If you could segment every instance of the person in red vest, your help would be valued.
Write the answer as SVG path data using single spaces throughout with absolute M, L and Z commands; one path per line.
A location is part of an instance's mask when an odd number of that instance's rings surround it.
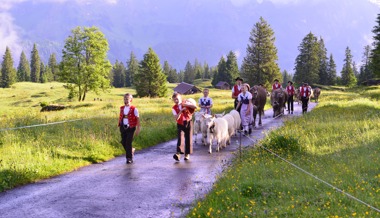
M 189 160 L 192 152 L 192 127 L 193 125 L 192 120 L 192 116 L 197 108 L 195 100 L 193 99 L 182 100 L 181 94 L 175 92 L 172 96 L 172 99 L 175 104 L 172 108 L 172 112 L 177 123 L 177 147 L 176 152 L 172 157 L 179 162 L 181 154 L 185 154 L 184 160 Z M 183 144 L 183 139 L 185 143 L 184 152 L 181 145 Z M 183 133 L 184 137 L 181 137 Z
M 135 150 L 132 146 L 132 144 L 133 138 L 138 136 L 140 132 L 140 123 L 138 109 L 134 106 L 131 105 L 132 100 L 133 98 L 132 94 L 126 93 L 124 96 L 124 105 L 120 107 L 120 112 L 118 125 L 120 130 L 122 140 L 121 141 L 122 144 L 126 152 L 126 163 L 129 164 L 133 163 L 134 151 Z
M 295 95 L 295 90 L 293 84 L 293 82 L 292 81 L 288 81 L 288 85 L 287 85 L 286 89 L 288 96 L 287 102 L 288 114 L 290 113 L 293 114 L 294 103 L 293 99 L 294 93 Z
M 306 113 L 307 111 L 309 99 L 309 97 L 311 93 L 311 91 L 306 82 L 304 82 L 302 86 L 300 88 L 300 93 L 302 104 L 302 113 Z
M 282 88 L 281 84 L 280 84 L 278 79 L 276 79 L 275 78 L 274 83 L 272 86 L 272 91 L 278 89 Z
M 233 87 L 232 90 L 232 97 L 234 100 L 234 107 L 240 114 L 240 107 L 241 106 L 237 107 L 238 103 L 238 96 L 242 91 L 242 87 L 243 79 L 239 77 L 238 77 L 235 79 L 236 83 Z

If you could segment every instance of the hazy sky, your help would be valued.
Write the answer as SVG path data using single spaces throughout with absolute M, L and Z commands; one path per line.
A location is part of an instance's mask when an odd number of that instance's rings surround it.
M 16 63 L 22 50 L 20 41 L 21 39 L 20 34 L 23 30 L 15 24 L 14 19 L 10 13 L 10 9 L 17 4 L 28 1 L 32 2 L 37 4 L 43 2 L 55 2 L 60 3 L 69 2 L 73 2 L 81 4 L 96 4 L 100 2 L 111 4 L 134 1 L 135 0 L 1 0 L 0 9 L 0 53 L 1 57 L 4 54 L 6 46 L 9 46 L 15 59 Z M 233 5 L 237 7 L 243 7 L 253 2 L 260 3 L 264 3 L 265 1 L 269 1 L 273 3 L 277 7 L 281 7 L 285 5 L 290 6 L 295 5 L 306 2 L 311 4 L 321 2 L 329 1 L 344 2 L 349 1 L 356 2 L 353 4 L 359 4 L 363 1 L 368 1 L 374 4 L 374 7 L 380 7 L 380 0 L 230 0 Z M 362 47 L 366 44 L 371 44 L 373 36 L 370 29 L 367 33 L 361 33 L 361 42 L 355 42 L 358 43 L 363 44 Z M 236 49 L 235 51 L 238 57 L 245 54 L 245 49 Z M 218 3 L 218 0 L 195 0 L 194 2 L 200 3 L 198 2 L 208 1 Z M 361 58 L 360 55 L 354 55 L 354 58 L 358 64 Z M 330 36 L 327 35 L 322 37 L 324 37 L 325 41 L 328 41 Z M 337 66 L 337 70 L 340 72 L 341 66 Z M 349 25 L 355 25 L 355 21 L 354 21 Z M 336 62 L 340 62 L 342 60 L 335 60 Z M 307 22 L 306 20 L 303 22 Z

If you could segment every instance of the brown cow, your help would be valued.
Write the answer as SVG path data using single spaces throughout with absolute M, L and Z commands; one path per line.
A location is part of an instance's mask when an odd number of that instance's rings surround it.
M 262 120 L 261 118 L 264 113 L 264 108 L 266 103 L 267 97 L 267 92 L 265 88 L 260 86 L 254 85 L 250 90 L 250 91 L 252 95 L 252 102 L 254 106 L 253 111 L 253 119 L 254 117 L 253 123 L 253 127 L 257 126 L 256 125 L 256 121 L 257 111 L 259 115 L 259 120 L 258 125 L 261 126 L 262 124 Z
M 279 89 L 275 89 L 277 90 L 273 90 L 271 96 L 271 104 L 273 108 L 273 117 L 276 117 L 281 114 L 284 114 L 284 110 L 286 107 L 287 93 L 285 90 Z
M 321 89 L 317 87 L 318 88 L 315 88 L 313 92 L 314 94 L 315 103 L 316 102 L 318 102 L 318 99 L 321 92 Z

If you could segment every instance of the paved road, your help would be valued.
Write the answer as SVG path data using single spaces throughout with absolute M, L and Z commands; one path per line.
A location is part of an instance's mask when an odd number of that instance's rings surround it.
M 223 170 L 239 148 L 240 144 L 240 137 L 234 137 L 231 145 L 219 152 L 214 152 L 210 155 L 206 147 L 195 144 L 194 153 L 189 161 L 185 161 L 175 162 L 172 157 L 175 151 L 176 139 L 150 148 L 136 152 L 134 164 L 126 165 L 124 157 L 119 157 L 104 163 L 91 165 L 70 173 L 14 189 L 0 194 L 0 218 L 11 217 L 66 218 L 101 217 L 153 218 L 162 217 L 183 217 L 192 206 L 195 201 L 205 195 L 212 187 L 217 175 Z M 262 139 L 265 131 L 281 126 L 284 119 L 301 114 L 301 107 L 295 103 L 295 115 L 286 115 L 275 120 L 271 116 L 273 111 L 265 111 L 266 115 L 263 121 L 263 126 L 254 130 L 250 137 L 254 140 Z M 251 140 L 243 136 L 241 140 L 241 147 L 254 145 Z M 311 103 L 308 108 L 313 108 L 316 103 Z

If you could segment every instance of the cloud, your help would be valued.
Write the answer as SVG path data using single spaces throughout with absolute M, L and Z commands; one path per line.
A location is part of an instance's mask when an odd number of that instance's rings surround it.
M 20 45 L 20 40 L 18 36 L 18 29 L 13 23 L 13 19 L 9 13 L 3 12 L 4 13 L 0 13 L 0 54 L 4 54 L 5 50 L 7 46 L 9 47 L 12 53 L 13 57 L 17 56 L 21 53 L 22 49 Z
M 368 1 L 372 3 L 375 4 L 380 7 L 380 0 L 370 0 Z

